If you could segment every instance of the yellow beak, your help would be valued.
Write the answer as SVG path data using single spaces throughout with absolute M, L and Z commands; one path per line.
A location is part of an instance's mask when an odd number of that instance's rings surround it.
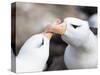
M 63 35 L 64 34 L 66 30 L 66 26 L 65 23 L 61 23 L 61 24 L 52 25 L 50 29 L 51 32 L 57 33 Z

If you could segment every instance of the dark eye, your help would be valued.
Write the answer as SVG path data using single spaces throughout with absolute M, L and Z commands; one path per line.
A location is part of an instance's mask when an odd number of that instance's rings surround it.
M 44 39 L 42 37 L 42 43 L 38 46 L 41 47 L 44 43 Z
M 72 24 L 71 25 L 76 29 L 77 27 L 81 27 L 80 26 Z

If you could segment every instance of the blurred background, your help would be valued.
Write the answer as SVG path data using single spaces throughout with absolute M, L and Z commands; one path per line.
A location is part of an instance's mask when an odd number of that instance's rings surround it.
M 64 5 L 48 4 L 32 3 L 16 2 L 18 3 L 13 3 L 11 7 L 12 7 L 11 9 L 12 15 L 11 13 L 12 25 L 12 32 L 11 30 L 12 36 L 12 48 L 15 54 L 17 55 L 21 47 L 27 39 L 33 35 L 38 33 L 43 32 L 44 28 L 48 25 L 47 24 L 54 22 L 57 18 L 60 18 L 63 22 L 64 18 L 69 17 L 74 17 L 89 21 L 90 26 L 95 27 L 97 27 L 97 7 L 81 6 Z M 55 60 L 58 59 L 58 61 L 62 61 L 64 50 L 67 45 L 67 44 L 62 41 L 60 37 L 60 35 L 56 35 L 58 36 L 54 36 L 51 40 L 50 49 L 50 57 L 54 58 L 52 59 L 50 59 L 49 66 L 51 63 L 53 67 L 56 64 L 54 63 L 50 61 L 53 60 L 56 62 L 57 65 L 58 62 Z M 50 70 L 57 69 L 57 66 L 56 68 L 54 67 L 52 68 L 51 66 Z M 60 58 L 56 58 L 52 56 L 57 56 L 57 57 L 61 56 Z M 62 62 L 58 64 L 64 64 Z M 61 68 L 59 69 L 65 69 L 63 68 L 65 67 Z M 63 66 L 65 65 L 61 65 Z M 59 39 L 61 40 L 58 40 Z

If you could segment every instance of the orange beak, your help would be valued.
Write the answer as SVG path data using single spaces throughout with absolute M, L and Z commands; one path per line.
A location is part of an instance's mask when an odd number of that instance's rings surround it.
M 46 32 L 51 32 L 53 33 L 62 34 L 60 35 L 64 34 L 65 30 L 66 30 L 65 23 L 61 23 L 61 24 L 49 25 L 46 30 Z

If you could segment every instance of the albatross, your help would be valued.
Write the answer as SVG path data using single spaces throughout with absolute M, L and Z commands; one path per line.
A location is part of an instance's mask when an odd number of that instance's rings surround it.
M 43 71 L 46 67 L 46 63 L 48 59 L 49 55 L 49 45 L 50 39 L 52 35 L 51 33 L 39 33 L 41 34 L 36 34 L 30 37 L 24 44 L 21 48 L 19 53 L 17 57 L 16 55 L 16 71 L 17 73 L 24 72 L 34 72 Z
M 97 66 L 97 60 L 98 62 L 97 56 L 98 52 L 97 49 L 98 47 L 97 42 L 97 38 L 90 29 L 89 26 L 88 22 L 87 21 L 72 17 L 69 17 L 65 18 L 63 23 L 57 25 L 53 25 L 48 27 L 48 31 L 46 32 L 51 32 L 61 34 L 62 41 L 63 39 L 67 44 L 68 42 L 68 45 L 65 50 L 64 55 L 64 62 L 67 68 L 70 69 L 79 69 L 92 68 L 96 68 Z

